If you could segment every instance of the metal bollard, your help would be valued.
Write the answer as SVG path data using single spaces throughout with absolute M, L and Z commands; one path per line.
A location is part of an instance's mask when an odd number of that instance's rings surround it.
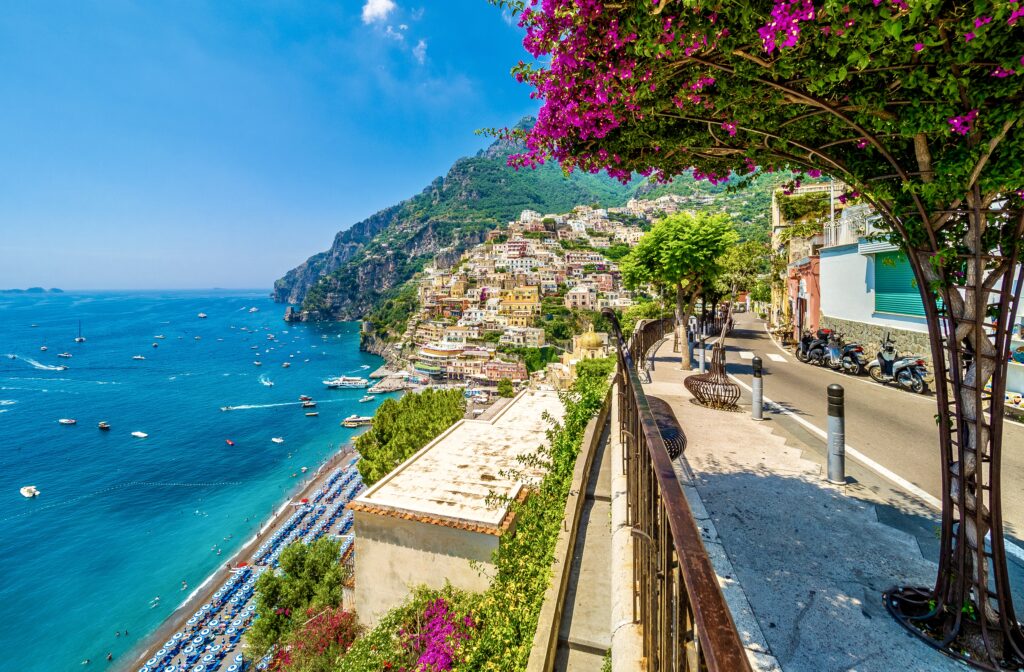
M 752 361 L 753 374 L 752 397 L 752 419 L 759 421 L 763 420 L 763 389 L 762 366 L 762 361 L 760 357 L 755 356 Z
M 706 349 L 705 339 L 702 335 L 699 341 L 698 359 L 699 373 L 704 375 L 706 368 Z
M 832 384 L 827 387 L 828 407 L 827 445 L 828 455 L 828 482 L 836 484 L 846 484 L 845 467 L 845 427 L 844 390 L 842 386 L 837 384 Z

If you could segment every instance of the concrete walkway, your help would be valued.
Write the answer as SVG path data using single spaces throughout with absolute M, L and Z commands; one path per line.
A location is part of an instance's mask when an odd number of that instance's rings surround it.
M 573 554 L 561 625 L 555 667 L 556 672 L 595 672 L 601 669 L 604 656 L 611 645 L 611 491 L 609 438 L 607 430 L 596 450 L 580 519 L 580 526 Z
M 924 558 L 916 537 L 882 523 L 896 513 L 903 517 L 930 517 L 927 507 L 905 493 L 890 491 L 883 501 L 858 497 L 857 485 L 836 487 L 823 480 L 822 465 L 773 432 L 772 420 L 757 424 L 745 413 L 715 412 L 692 403 L 670 343 L 663 343 L 657 354 L 651 382 L 644 391 L 669 403 L 687 437 L 686 453 L 677 463 L 677 473 L 704 534 L 707 547 L 755 669 L 791 672 L 943 672 L 969 669 L 917 640 L 887 615 L 880 593 L 894 584 L 928 585 L 934 581 L 937 565 Z

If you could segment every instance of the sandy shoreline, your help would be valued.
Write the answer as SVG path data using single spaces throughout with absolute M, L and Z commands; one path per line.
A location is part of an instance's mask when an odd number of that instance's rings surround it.
M 151 658 L 173 634 L 186 626 L 186 622 L 201 605 L 208 601 L 216 591 L 231 575 L 226 566 L 222 566 L 213 572 L 185 598 L 183 602 L 151 633 L 136 645 L 115 660 L 109 668 L 115 672 L 135 671 Z M 310 494 L 320 487 L 333 468 L 340 465 L 354 455 L 354 448 L 350 442 L 323 462 L 308 479 L 297 484 L 285 500 L 251 538 L 247 540 L 239 550 L 224 562 L 235 568 L 240 562 L 252 563 L 256 542 L 275 533 L 281 522 L 288 517 L 280 515 L 288 510 L 293 502 Z

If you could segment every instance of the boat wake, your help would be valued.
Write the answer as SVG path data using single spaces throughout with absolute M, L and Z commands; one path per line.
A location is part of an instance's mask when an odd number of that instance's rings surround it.
M 259 377 L 259 382 L 265 386 L 272 387 L 273 383 L 266 374 L 261 374 Z
M 16 359 L 24 362 L 36 369 L 41 370 L 57 371 L 64 370 L 64 367 L 55 365 L 49 365 L 41 363 L 31 358 L 12 354 L 5 355 L 10 359 Z
M 10 406 L 15 404 L 18 402 L 15 400 L 0 400 L 0 406 Z
M 304 402 L 298 401 L 300 402 L 287 402 L 263 404 L 247 404 L 235 406 L 228 406 L 222 407 L 232 410 L 248 410 L 301 405 Z M 351 401 L 351 399 L 329 399 L 321 401 L 318 399 L 317 404 L 319 405 L 338 402 Z

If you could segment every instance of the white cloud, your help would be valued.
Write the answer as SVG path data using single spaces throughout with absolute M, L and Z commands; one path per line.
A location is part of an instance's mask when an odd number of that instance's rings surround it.
M 404 31 L 408 30 L 409 26 L 408 25 L 403 23 L 404 24 L 399 24 L 399 29 L 403 31 Z
M 370 24 L 374 22 L 386 20 L 389 14 L 396 9 L 396 3 L 392 0 L 367 0 L 362 8 L 362 21 L 366 24 Z
M 417 61 L 421 65 L 425 63 L 427 47 L 427 43 L 424 39 L 420 39 L 416 46 L 413 48 L 412 52 Z
M 384 33 L 385 37 L 398 41 L 404 41 L 405 37 L 401 32 L 394 30 L 393 26 L 388 25 Z

